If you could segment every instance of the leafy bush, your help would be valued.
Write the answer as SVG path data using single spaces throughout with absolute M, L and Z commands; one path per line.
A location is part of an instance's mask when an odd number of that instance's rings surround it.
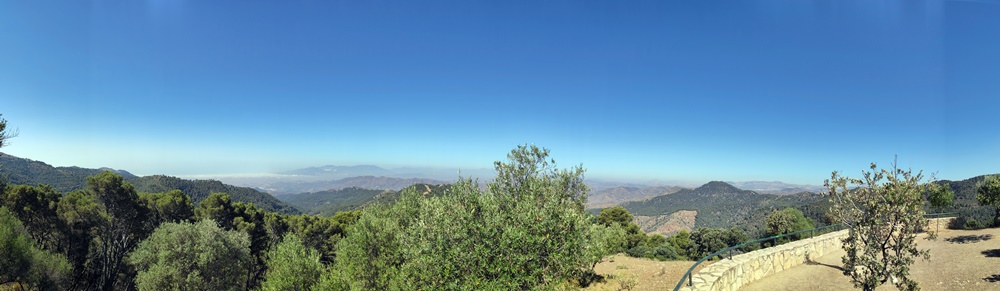
M 324 266 L 320 261 L 320 254 L 314 249 L 307 249 L 300 238 L 294 234 L 287 234 L 282 242 L 270 250 L 267 255 L 267 274 L 262 285 L 262 290 L 309 290 L 317 284 L 324 270 Z
M 550 288 L 575 282 L 607 252 L 607 246 L 617 243 L 622 233 L 597 224 L 593 216 L 583 210 L 587 190 L 582 181 L 583 169 L 556 170 L 553 162 L 546 161 L 549 151 L 533 146 L 521 146 L 508 154 L 509 162 L 496 162 L 497 177 L 484 191 L 473 181 L 463 178 L 441 196 L 425 196 L 415 191 L 404 191 L 399 200 L 392 204 L 369 206 L 337 246 L 336 271 L 342 283 L 354 289 L 516 289 Z
M 40 290 L 59 290 L 68 288 L 72 273 L 72 268 L 65 256 L 54 254 L 39 248 L 29 237 L 28 232 L 20 221 L 4 207 L 0 207 L 0 255 L 0 282 L 17 282 L 22 287 Z
M 244 290 L 247 283 L 247 268 L 251 261 L 249 236 L 245 232 L 223 230 L 212 220 L 206 219 L 193 224 L 188 222 L 162 224 L 128 256 L 128 260 L 139 271 L 134 282 L 139 290 Z

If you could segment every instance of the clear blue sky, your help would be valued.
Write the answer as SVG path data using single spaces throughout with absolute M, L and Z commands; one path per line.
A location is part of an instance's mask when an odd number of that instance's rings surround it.
M 872 161 L 887 166 L 898 153 L 900 165 L 938 173 L 939 178 L 958 179 L 1000 171 L 1000 1 L 248 1 L 4 1 L 0 2 L 0 112 L 21 133 L 4 152 L 61 166 L 110 167 L 146 174 L 178 175 L 277 171 L 324 164 L 487 168 L 518 144 L 532 143 L 549 148 L 563 167 L 582 163 L 592 178 L 645 180 L 777 180 L 820 185 L 834 169 L 855 175 Z

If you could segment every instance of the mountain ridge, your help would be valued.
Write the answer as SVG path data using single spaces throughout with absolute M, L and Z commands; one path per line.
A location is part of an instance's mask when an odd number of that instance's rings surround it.
M 298 214 L 298 210 L 268 194 L 249 187 L 241 187 L 225 184 L 217 180 L 189 180 L 163 175 L 136 176 L 125 170 L 116 170 L 104 167 L 96 169 L 84 168 L 75 166 L 67 167 L 55 167 L 44 162 L 0 153 L 0 172 L 11 185 L 25 184 L 30 185 L 49 184 L 61 193 L 87 189 L 86 178 L 108 170 L 122 175 L 125 180 L 135 186 L 137 192 L 163 192 L 171 190 L 181 190 L 190 197 L 194 203 L 198 203 L 213 192 L 223 192 L 229 194 L 233 201 L 251 203 L 265 210 L 289 214 Z

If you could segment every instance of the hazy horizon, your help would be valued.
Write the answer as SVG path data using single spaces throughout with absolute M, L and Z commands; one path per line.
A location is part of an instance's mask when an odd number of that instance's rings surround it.
M 327 165 L 488 169 L 520 143 L 549 148 L 561 168 L 583 164 L 589 179 L 631 181 L 777 181 L 818 186 L 835 170 L 854 176 L 873 162 L 888 168 L 896 156 L 900 166 L 954 180 L 1000 172 L 1000 135 L 995 135 L 1000 97 L 1000 4 L 989 1 L 754 1 L 604 2 L 471 1 L 307 2 L 153 1 L 49 3 L 34 1 L 0 3 L 0 111 L 21 134 L 2 151 L 58 166 L 109 167 L 139 174 L 191 175 L 269 173 Z

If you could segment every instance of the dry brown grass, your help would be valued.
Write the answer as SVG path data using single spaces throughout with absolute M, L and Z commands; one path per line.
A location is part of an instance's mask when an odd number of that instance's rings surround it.
M 919 283 L 922 290 L 1000 290 L 1000 253 L 1000 228 L 976 230 L 951 230 L 941 229 L 937 240 L 927 240 L 927 234 L 918 235 L 917 248 L 930 250 L 931 260 L 927 261 L 918 258 L 911 268 L 912 278 Z M 842 266 L 840 258 L 846 253 L 841 250 L 817 259 L 816 263 L 797 266 L 746 286 L 742 290 L 849 290 L 853 289 L 848 277 L 844 276 L 837 267 Z M 877 290 L 896 290 L 890 283 L 877 288 Z
M 607 257 L 595 267 L 595 272 L 600 275 L 605 276 L 605 282 L 596 283 L 583 290 L 659 290 L 672 289 L 681 277 L 694 262 L 690 261 L 660 261 L 648 259 L 627 257 L 624 253 Z M 708 265 L 710 263 L 703 263 L 696 271 Z

